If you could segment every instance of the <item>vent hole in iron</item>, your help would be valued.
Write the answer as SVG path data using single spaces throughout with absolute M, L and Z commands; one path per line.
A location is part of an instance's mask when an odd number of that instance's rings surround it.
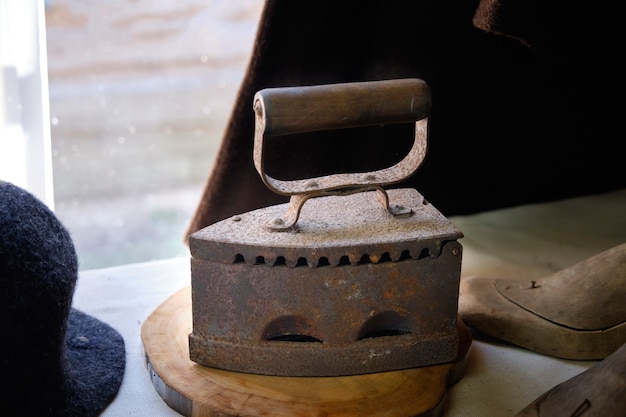
M 389 252 L 384 252 L 386 253 L 383 253 L 378 263 L 380 263 L 391 262 L 392 260 L 390 256 Z
M 369 264 L 372 263 L 372 262 L 368 254 L 363 254 L 360 259 L 357 263 L 357 265 Z
M 325 266 L 329 266 L 330 264 L 330 263 L 327 257 L 320 257 L 318 261 L 318 262 L 317 266 L 320 267 Z
M 286 261 L 284 256 L 278 256 L 276 259 L 275 263 L 274 261 L 274 266 L 282 266 L 286 265 Z
M 262 256 L 257 256 L 255 260 L 255 265 L 261 265 L 265 264 L 265 258 Z
M 427 258 L 430 257 L 430 250 L 427 248 L 423 248 L 418 258 L 419 259 Z
M 245 263 L 245 260 L 243 255 L 241 254 L 236 254 L 234 259 L 233 263 L 237 264 L 238 263 Z
M 390 311 L 378 314 L 371 318 L 363 325 L 359 334 L 358 340 L 390 336 L 399 336 L 411 333 L 410 328 L 409 320 L 405 317 L 394 311 Z
M 312 323 L 308 320 L 302 317 L 296 316 L 286 316 L 275 319 L 267 325 L 264 331 L 265 341 L 280 342 L 318 343 L 322 343 L 322 341 L 317 335 L 317 333 Z
M 411 259 L 411 255 L 409 250 L 404 250 L 401 254 L 398 260 L 401 261 L 402 261 L 406 260 Z
M 345 255 L 341 257 L 338 264 L 339 266 L 343 266 L 350 265 L 350 261 L 348 256 L 346 255 Z
M 297 259 L 296 267 L 308 266 L 308 263 L 306 258 L 305 257 L 301 257 Z
M 283 334 L 281 335 L 276 335 L 271 337 L 266 340 L 270 341 L 293 342 L 316 343 L 321 343 L 321 340 L 309 335 L 291 334 Z
M 404 330 L 396 329 L 381 329 L 374 332 L 365 334 L 359 340 L 374 338 L 389 336 L 397 336 L 401 335 L 410 334 L 410 332 Z

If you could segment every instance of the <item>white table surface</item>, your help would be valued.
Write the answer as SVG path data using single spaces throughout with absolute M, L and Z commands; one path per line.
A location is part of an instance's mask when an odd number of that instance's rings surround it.
M 626 241 L 626 190 L 550 203 L 524 206 L 467 216 L 458 216 L 449 218 L 465 235 L 460 241 L 464 249 L 461 279 L 471 275 L 491 277 L 532 279 L 544 276 Z M 181 415 L 168 407 L 153 387 L 146 366 L 140 334 L 142 324 L 151 312 L 178 290 L 190 284 L 190 269 L 188 257 L 165 260 L 81 272 L 74 298 L 75 307 L 106 322 L 118 330 L 125 339 L 128 362 L 120 392 L 102 415 L 107 417 L 130 416 L 177 416 Z M 443 417 L 512 417 L 534 399 L 552 387 L 582 372 L 595 363 L 560 360 L 494 341 L 474 338 L 467 359 L 465 376 L 448 392 Z

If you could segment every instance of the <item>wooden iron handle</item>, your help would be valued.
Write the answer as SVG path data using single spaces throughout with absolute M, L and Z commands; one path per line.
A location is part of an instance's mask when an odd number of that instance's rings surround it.
M 284 135 L 315 131 L 366 126 L 414 122 L 428 116 L 431 106 L 430 92 L 426 83 L 420 79 L 400 79 L 392 80 L 295 87 L 273 88 L 264 89 L 257 92 L 254 98 L 254 106 L 257 126 L 262 124 L 265 136 L 273 136 Z
M 269 88 L 257 92 L 254 99 L 254 108 L 256 120 L 253 157 L 255 166 L 265 185 L 274 192 L 283 195 L 312 195 L 336 190 L 378 187 L 400 182 L 414 173 L 422 163 L 426 153 L 428 117 L 431 105 L 429 88 L 422 79 L 400 79 L 393 80 L 336 84 L 302 87 Z M 275 136 L 334 129 L 415 122 L 415 140 L 408 154 L 394 166 L 367 173 L 342 173 L 301 180 L 282 180 L 270 177 L 264 170 L 265 139 Z

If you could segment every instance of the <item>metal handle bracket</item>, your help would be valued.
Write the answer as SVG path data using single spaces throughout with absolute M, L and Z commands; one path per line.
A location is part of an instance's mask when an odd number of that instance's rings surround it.
M 389 205 L 388 198 L 383 186 L 397 183 L 413 175 L 422 163 L 426 154 L 428 130 L 428 118 L 431 106 L 430 92 L 425 82 L 419 79 L 393 80 L 347 83 L 301 87 L 288 87 L 263 89 L 256 93 L 253 103 L 255 114 L 255 132 L 253 156 L 256 169 L 266 186 L 275 193 L 291 196 L 289 208 L 285 216 L 274 220 L 268 227 L 272 230 L 290 230 L 297 222 L 302 206 L 309 198 L 332 195 L 346 195 L 375 189 L 384 207 L 394 216 L 404 216 L 411 213 Z M 364 173 L 342 173 L 299 180 L 282 180 L 266 175 L 264 163 L 265 142 L 273 137 L 298 133 L 341 128 L 415 122 L 415 138 L 411 149 L 403 159 L 393 166 Z

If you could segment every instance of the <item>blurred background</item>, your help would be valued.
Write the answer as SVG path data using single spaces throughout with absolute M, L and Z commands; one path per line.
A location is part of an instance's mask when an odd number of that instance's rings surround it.
M 82 270 L 189 255 L 184 240 L 185 230 L 199 200 L 218 148 L 251 52 L 263 0 L 49 0 L 44 3 L 47 47 L 51 145 L 55 213 L 72 233 Z

